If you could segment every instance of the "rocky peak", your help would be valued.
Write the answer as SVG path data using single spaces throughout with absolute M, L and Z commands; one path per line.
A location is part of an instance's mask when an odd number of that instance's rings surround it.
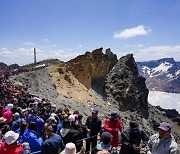
M 107 58 L 108 57 L 110 62 L 109 69 L 111 70 L 116 63 L 118 62 L 116 54 L 113 54 L 110 49 L 111 48 L 106 49 L 105 54 L 106 56 L 107 54 Z
M 116 55 L 112 53 L 110 49 L 108 49 L 106 50 L 106 54 L 103 53 L 103 48 L 98 48 L 100 49 L 96 49 L 91 52 L 87 52 L 83 55 L 81 55 L 67 62 L 68 68 L 78 80 L 80 82 L 88 88 L 92 88 L 97 92 L 100 94 L 103 94 L 103 89 L 104 83 L 106 76 L 111 68 L 112 68 L 117 61 L 117 59 Z
M 8 66 L 4 63 L 0 62 L 0 73 L 1 73 L 8 69 Z
M 148 94 L 148 90 L 145 83 L 145 78 L 141 77 L 138 76 L 138 69 L 137 64 L 136 64 L 132 54 L 129 54 L 125 56 L 119 59 L 119 60 L 107 76 L 105 83 L 105 89 L 107 97 L 107 99 L 110 103 L 114 103 L 119 105 L 119 109 L 122 111 L 131 110 L 131 111 L 138 110 L 146 117 L 148 116 L 148 100 L 147 102 Z
M 175 63 L 175 62 L 174 58 L 163 58 L 158 60 L 159 63 L 166 62 L 173 64 Z

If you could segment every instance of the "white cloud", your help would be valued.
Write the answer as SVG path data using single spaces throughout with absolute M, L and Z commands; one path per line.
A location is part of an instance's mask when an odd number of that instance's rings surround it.
M 180 51 L 180 46 L 151 46 L 153 47 L 149 47 L 141 50 L 141 51 L 146 52 L 167 52 L 165 53 L 169 52 L 167 53 L 171 52 L 175 52 Z
M 12 51 L 8 50 L 0 50 L 0 61 L 1 61 L 9 65 L 10 64 L 16 63 L 20 65 L 28 64 L 33 62 L 34 58 L 34 48 L 19 48 L 17 49 Z M 37 61 L 40 61 L 46 59 L 52 58 L 59 59 L 63 61 L 67 61 L 79 55 L 81 53 L 74 52 L 70 51 L 72 52 L 61 50 L 49 50 L 51 51 L 42 50 L 38 48 L 36 48 L 37 57 Z
M 8 48 L 1 48 L 1 50 L 8 50 Z
M 125 29 L 119 32 L 117 32 L 114 34 L 114 38 L 130 38 L 135 37 L 141 35 L 146 35 L 150 33 L 151 31 L 152 30 L 148 27 L 143 26 L 145 25 L 139 25 L 139 26 L 127 29 Z
M 134 52 L 134 54 L 136 58 L 138 61 L 155 60 L 162 58 L 168 58 L 173 57 L 175 60 L 180 61 L 180 46 L 178 45 L 176 46 L 152 46 L 147 48 L 141 49 L 137 50 L 139 51 Z
M 78 45 L 79 48 L 82 48 L 82 45 Z
M 141 48 L 141 47 L 145 46 L 142 44 L 138 44 L 137 47 Z
M 0 56 L 3 57 L 7 57 L 11 56 L 15 57 L 15 56 L 12 51 L 6 50 L 4 50 L 0 52 Z
M 134 50 L 131 50 L 127 49 L 126 51 L 118 52 L 117 54 L 118 58 L 119 58 L 128 54 L 132 53 L 134 55 L 135 61 L 142 61 L 157 60 L 163 58 L 173 58 L 177 61 L 180 61 L 180 45 L 175 45 L 177 46 L 153 46 L 146 48 L 134 48 Z
M 49 39 L 45 38 L 43 41 L 45 42 L 49 42 Z
M 22 44 L 25 46 L 31 46 L 35 44 L 30 41 L 28 41 Z
M 21 65 L 31 63 L 33 62 L 33 52 L 34 54 L 33 49 L 35 48 L 18 48 L 20 49 L 12 50 L 4 51 L 0 51 L 0 61 L 1 61 L 9 65 L 10 64 L 16 63 Z M 38 52 L 38 49 L 37 50 Z

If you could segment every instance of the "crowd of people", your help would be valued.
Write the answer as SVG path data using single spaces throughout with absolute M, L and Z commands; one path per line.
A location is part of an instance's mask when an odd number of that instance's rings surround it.
M 36 96 L 30 94 L 22 88 L 14 85 L 8 81 L 8 74 L 2 74 L 0 77 L 0 154 L 78 154 L 140 154 L 141 148 L 145 147 L 147 154 L 179 154 L 177 143 L 171 133 L 171 125 L 166 122 L 162 122 L 158 128 L 158 133 L 150 137 L 149 137 L 145 131 L 139 128 L 139 124 L 137 120 L 133 118 L 129 123 L 129 128 L 124 128 L 123 124 L 117 112 L 113 112 L 105 119 L 101 119 L 97 116 L 99 112 L 97 108 L 91 109 L 91 116 L 87 117 L 86 122 L 82 123 L 83 115 L 76 110 L 71 113 L 68 108 L 60 109 L 62 108 L 56 108 L 56 105 L 52 105 L 47 99 L 41 99 Z M 98 142 L 98 135 L 100 135 L 100 142 Z

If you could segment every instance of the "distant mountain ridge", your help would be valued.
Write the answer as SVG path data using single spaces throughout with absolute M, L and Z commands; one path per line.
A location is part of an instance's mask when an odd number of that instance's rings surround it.
M 163 59 L 148 61 L 141 62 L 137 62 L 139 73 L 139 75 L 145 77 L 146 79 L 146 83 L 149 90 L 156 91 L 160 91 L 174 93 L 180 93 L 180 62 L 176 62 L 173 58 L 163 58 Z
M 5 71 L 12 70 L 20 67 L 19 66 L 18 64 L 12 64 L 8 66 L 8 65 L 2 62 L 0 62 L 0 73 L 4 72 Z

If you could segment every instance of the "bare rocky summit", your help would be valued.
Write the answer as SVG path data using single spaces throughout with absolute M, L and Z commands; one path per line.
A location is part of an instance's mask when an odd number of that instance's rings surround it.
M 10 81 L 14 83 L 16 82 L 20 82 L 24 85 L 26 90 L 30 93 L 40 97 L 41 98 L 47 98 L 52 104 L 56 104 L 57 108 L 62 107 L 62 108 L 67 107 L 72 111 L 77 110 L 84 115 L 84 121 L 87 116 L 91 114 L 91 108 L 95 107 L 99 109 L 99 115 L 103 120 L 111 111 L 118 111 L 125 127 L 127 127 L 130 119 L 136 119 L 140 122 L 140 127 L 144 128 L 150 135 L 154 133 L 158 125 L 162 121 L 166 121 L 172 124 L 173 128 L 172 131 L 177 141 L 180 142 L 180 127 L 177 120 L 173 120 L 178 118 L 179 114 L 174 114 L 173 118 L 168 115 L 173 115 L 170 112 L 162 110 L 149 104 L 147 100 L 148 94 L 148 90 L 145 84 L 145 78 L 139 76 L 137 66 L 132 54 L 127 55 L 117 60 L 117 57 L 108 48 L 105 53 L 102 52 L 102 48 L 101 48 L 77 57 L 74 59 L 66 63 L 58 60 L 43 61 L 36 64 L 32 64 L 27 66 L 23 66 L 22 71 L 15 75 L 11 75 Z
M 94 50 L 91 52 L 87 52 L 83 55 L 81 55 L 71 60 L 67 63 L 68 67 L 68 68 L 73 74 L 77 80 L 88 88 L 88 89 L 92 88 L 93 89 L 98 93 L 102 95 L 103 95 L 104 91 L 104 85 L 105 79 L 107 75 L 112 68 L 116 63 L 117 61 L 117 57 L 116 55 L 112 53 L 110 49 L 106 49 L 105 54 L 103 52 L 103 48 L 99 48 L 99 49 Z

